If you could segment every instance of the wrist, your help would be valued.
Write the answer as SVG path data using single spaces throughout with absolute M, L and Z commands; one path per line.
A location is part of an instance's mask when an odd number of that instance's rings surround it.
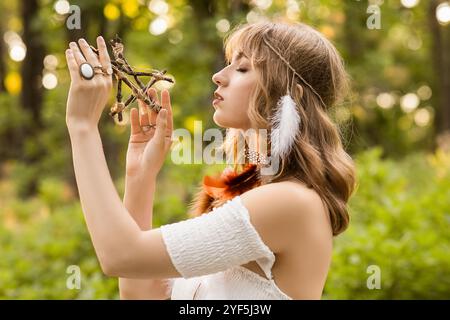
M 125 187 L 123 199 L 124 204 L 128 207 L 128 206 L 133 207 L 133 211 L 142 213 L 150 211 L 153 205 L 154 194 L 156 190 L 156 185 L 155 181 L 151 180 L 146 181 L 138 178 L 126 178 L 125 183 Z
M 84 122 L 78 122 L 67 122 L 66 123 L 70 137 L 81 136 L 89 134 L 95 134 L 99 132 L 98 127 L 99 126 L 88 123 Z
M 140 173 L 142 174 L 135 174 L 131 175 L 127 174 L 125 176 L 125 191 L 130 188 L 130 191 L 135 192 L 135 190 L 154 190 L 156 185 L 156 176 L 154 175 L 144 174 Z
M 148 230 L 152 228 L 152 224 L 153 206 L 155 186 L 154 184 L 144 184 L 136 182 L 132 182 L 126 181 L 125 190 L 123 200 L 123 204 L 142 230 Z

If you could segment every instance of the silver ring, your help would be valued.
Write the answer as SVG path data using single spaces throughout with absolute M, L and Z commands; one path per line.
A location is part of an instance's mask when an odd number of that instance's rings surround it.
M 94 70 L 94 74 L 99 74 L 106 75 L 106 74 L 102 65 L 97 65 L 93 67 Z
M 95 74 L 101 74 L 105 76 L 113 74 L 113 71 L 111 67 L 107 68 L 106 68 L 99 64 L 99 65 L 93 67 Z
M 96 68 L 98 69 L 94 69 L 94 74 L 98 74 L 107 75 L 103 70 Z
M 151 129 L 152 128 L 156 127 L 156 124 L 149 124 L 151 125 L 147 125 L 141 126 L 142 130 L 145 132 Z
M 91 80 L 94 76 L 95 75 L 94 68 L 89 63 L 85 62 L 79 66 L 79 69 L 81 77 L 87 80 Z
M 106 73 L 108 75 L 112 75 L 113 73 L 113 69 L 110 67 L 106 68 L 105 74 Z

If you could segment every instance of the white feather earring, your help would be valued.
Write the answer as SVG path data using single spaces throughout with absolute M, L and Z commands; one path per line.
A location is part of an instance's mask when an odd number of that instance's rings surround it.
M 279 157 L 283 159 L 288 155 L 294 145 L 296 136 L 299 131 L 299 129 L 301 122 L 300 116 L 295 102 L 292 98 L 289 89 L 286 95 L 282 96 L 278 101 L 274 115 L 271 120 L 271 157 Z

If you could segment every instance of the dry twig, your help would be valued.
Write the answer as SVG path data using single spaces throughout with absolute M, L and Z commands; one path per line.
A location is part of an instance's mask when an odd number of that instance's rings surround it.
M 149 106 L 156 112 L 160 112 L 161 106 L 149 98 L 146 93 L 149 88 L 159 81 L 166 81 L 174 83 L 174 80 L 169 77 L 165 76 L 166 70 L 160 71 L 156 70 L 152 72 L 144 72 L 136 71 L 130 66 L 123 53 L 124 49 L 124 46 L 120 38 L 116 35 L 114 39 L 110 40 L 110 44 L 112 48 L 113 56 L 111 59 L 111 63 L 114 75 L 117 81 L 117 88 L 116 101 L 112 107 L 111 107 L 109 115 L 113 117 L 117 114 L 119 123 L 123 119 L 122 114 L 123 110 L 136 100 L 136 98 L 141 100 Z M 122 101 L 122 82 L 131 89 L 132 93 L 123 103 Z M 139 77 L 152 77 L 145 86 Z M 98 51 L 95 47 L 91 46 L 91 49 L 98 55 Z M 127 76 L 132 76 L 136 83 L 133 83 Z

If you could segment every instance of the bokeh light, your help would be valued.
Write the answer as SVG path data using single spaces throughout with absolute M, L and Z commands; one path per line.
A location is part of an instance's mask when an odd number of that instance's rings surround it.
M 44 67 L 49 70 L 55 70 L 58 64 L 58 60 L 56 56 L 51 54 L 46 56 L 45 57 L 43 61 Z
M 119 8 L 115 5 L 111 3 L 106 4 L 103 11 L 105 17 L 109 20 L 115 20 L 119 18 L 120 16 L 120 12 Z
M 139 13 L 139 5 L 137 1 L 138 0 L 124 0 L 122 3 L 122 10 L 125 15 L 130 18 L 135 18 Z
M 432 95 L 432 91 L 430 87 L 426 85 L 424 85 L 420 87 L 419 88 L 417 91 L 417 94 L 421 100 L 426 100 L 430 99 Z
M 441 3 L 436 9 L 436 17 L 439 23 L 443 25 L 445 25 L 449 23 L 450 21 L 450 6 L 449 2 L 443 2 L 445 3 Z
M 55 74 L 48 72 L 49 73 L 45 73 L 42 79 L 42 83 L 44 87 L 45 88 L 49 90 L 53 89 L 57 86 L 58 82 L 58 80 Z
M 19 61 L 23 61 L 26 55 L 26 48 L 24 44 L 22 43 L 16 43 L 9 48 L 9 54 L 12 60 L 19 62 Z
M 389 93 L 381 93 L 377 96 L 376 101 L 377 105 L 384 109 L 389 109 L 393 107 L 395 103 L 395 99 L 393 95 Z
M 265 10 L 269 8 L 272 4 L 272 0 L 253 0 L 252 3 L 254 5 L 258 8 L 262 10 Z
M 157 15 L 163 15 L 167 14 L 169 10 L 169 6 L 165 1 L 161 0 L 151 0 L 148 5 L 148 9 L 152 12 Z
M 246 19 L 248 23 L 254 23 L 265 19 L 265 17 L 257 12 L 253 10 L 252 10 L 246 15 Z
M 418 126 L 423 127 L 429 124 L 431 117 L 430 112 L 425 108 L 421 108 L 417 110 L 414 115 L 414 121 Z
M 164 81 L 157 81 L 159 82 L 155 83 L 154 88 L 155 88 L 159 91 L 166 89 L 168 90 L 173 87 L 174 84 L 170 82 Z M 174 77 L 170 75 L 166 75 L 173 78 L 175 78 Z
M 412 111 L 418 107 L 420 102 L 419 97 L 414 93 L 409 93 L 401 97 L 400 104 L 401 107 L 404 112 L 408 113 Z
M 294 20 L 298 20 L 300 11 L 300 6 L 296 1 L 292 0 L 288 0 L 286 3 L 286 15 L 288 19 Z
M 69 13 L 70 9 L 70 4 L 68 1 L 64 0 L 59 0 L 55 2 L 54 7 L 55 11 L 59 14 L 62 15 Z
M 401 4 L 405 7 L 408 8 L 412 8 L 416 6 L 419 2 L 419 0 L 401 0 Z
M 160 35 L 166 32 L 168 25 L 166 19 L 162 17 L 157 17 L 157 18 L 153 20 L 150 24 L 149 29 L 150 33 L 154 35 Z
M 216 27 L 219 32 L 224 33 L 228 32 L 230 29 L 230 22 L 226 19 L 221 19 L 216 23 Z
M 5 86 L 8 92 L 13 95 L 16 95 L 20 93 L 22 86 L 22 81 L 21 76 L 18 72 L 14 71 L 8 73 L 5 79 Z

